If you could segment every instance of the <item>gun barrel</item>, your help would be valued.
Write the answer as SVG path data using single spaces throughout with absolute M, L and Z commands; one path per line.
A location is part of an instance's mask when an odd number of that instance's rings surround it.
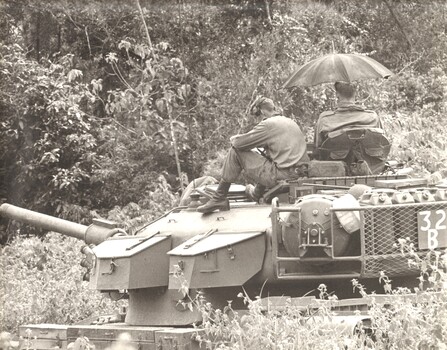
M 10 204 L 5 203 L 0 206 L 0 215 L 12 219 L 37 227 L 50 231 L 54 231 L 69 236 L 74 237 L 78 239 L 85 240 L 85 237 L 88 226 L 72 222 L 62 219 L 54 217 L 18 207 Z

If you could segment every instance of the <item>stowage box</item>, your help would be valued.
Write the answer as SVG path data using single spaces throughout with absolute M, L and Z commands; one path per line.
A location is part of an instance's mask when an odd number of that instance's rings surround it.
M 166 286 L 168 285 L 169 258 L 166 253 L 171 249 L 171 236 L 156 236 L 146 237 L 142 236 L 122 237 L 105 241 L 93 249 L 96 256 L 96 261 L 91 278 L 91 287 L 100 290 L 119 290 Z
M 19 335 L 21 339 L 21 349 L 35 349 L 39 350 L 50 349 L 67 349 L 67 331 L 68 327 L 67 325 L 45 324 L 35 324 L 31 325 L 24 325 L 19 327 Z
M 195 339 L 195 335 L 200 331 L 191 327 L 187 328 L 158 327 L 138 326 L 130 326 L 123 323 L 113 323 L 115 324 L 93 325 L 73 325 L 69 326 L 65 325 L 49 324 L 23 325 L 19 327 L 19 335 L 22 339 L 21 344 L 21 349 L 49 350 L 60 349 L 65 350 L 70 344 L 74 344 L 78 338 L 84 338 L 91 349 L 102 350 L 109 348 L 116 342 L 124 338 L 126 342 L 121 346 L 130 346 L 137 350 L 198 350 L 204 348 Z M 125 333 L 125 337 L 121 336 Z

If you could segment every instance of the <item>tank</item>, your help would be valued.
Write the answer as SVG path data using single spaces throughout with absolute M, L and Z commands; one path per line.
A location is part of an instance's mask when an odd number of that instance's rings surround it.
M 128 308 L 125 318 L 126 326 L 185 326 L 200 321 L 200 313 L 190 310 L 179 301 L 188 301 L 200 293 L 217 308 L 225 306 L 228 300 L 234 299 L 233 307 L 238 308 L 236 295 L 243 289 L 252 296 L 301 296 L 325 282 L 340 297 L 351 297 L 350 279 L 377 279 L 381 270 L 391 277 L 403 277 L 419 274 L 408 266 L 407 259 L 395 245 L 398 239 L 407 239 L 421 255 L 427 249 L 447 248 L 447 204 L 444 187 L 428 186 L 427 180 L 394 175 L 346 176 L 304 178 L 282 182 L 267 192 L 260 203 L 249 202 L 244 193 L 244 186 L 237 185 L 230 188 L 230 210 L 204 214 L 195 210 L 216 187 L 211 185 L 194 190 L 188 205 L 175 208 L 141 228 L 133 235 L 128 235 L 111 222 L 95 220 L 89 227 L 6 204 L 0 206 L 2 216 L 80 239 L 86 242 L 83 264 L 91 287 L 113 298 L 120 297 L 128 298 Z M 420 193 L 436 193 L 428 201 L 418 200 Z M 402 200 L 411 197 L 415 200 Z

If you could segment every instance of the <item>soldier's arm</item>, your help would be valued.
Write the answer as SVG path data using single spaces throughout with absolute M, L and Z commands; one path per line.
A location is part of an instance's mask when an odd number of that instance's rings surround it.
M 315 144 L 314 153 L 317 152 L 318 152 L 318 148 L 321 144 L 322 143 L 321 134 L 321 129 L 322 119 L 328 116 L 328 115 L 332 115 L 334 113 L 332 111 L 329 111 L 321 113 L 315 125 L 314 136 L 314 146 Z
M 230 139 L 231 145 L 235 148 L 241 150 L 249 150 L 256 147 L 265 147 L 267 143 L 269 136 L 269 130 L 267 121 L 263 121 L 253 128 L 253 129 L 246 133 L 233 136 Z

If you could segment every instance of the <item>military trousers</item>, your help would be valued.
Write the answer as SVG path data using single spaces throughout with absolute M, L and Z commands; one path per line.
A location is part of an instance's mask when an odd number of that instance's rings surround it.
M 275 163 L 258 153 L 251 151 L 242 151 L 231 148 L 228 153 L 223 165 L 222 172 L 222 181 L 230 183 L 235 182 L 243 170 L 244 175 L 255 183 L 258 183 L 268 188 L 275 186 L 279 180 L 294 179 L 303 176 L 300 171 L 296 172 L 298 168 L 294 167 L 283 169 L 278 169 Z

